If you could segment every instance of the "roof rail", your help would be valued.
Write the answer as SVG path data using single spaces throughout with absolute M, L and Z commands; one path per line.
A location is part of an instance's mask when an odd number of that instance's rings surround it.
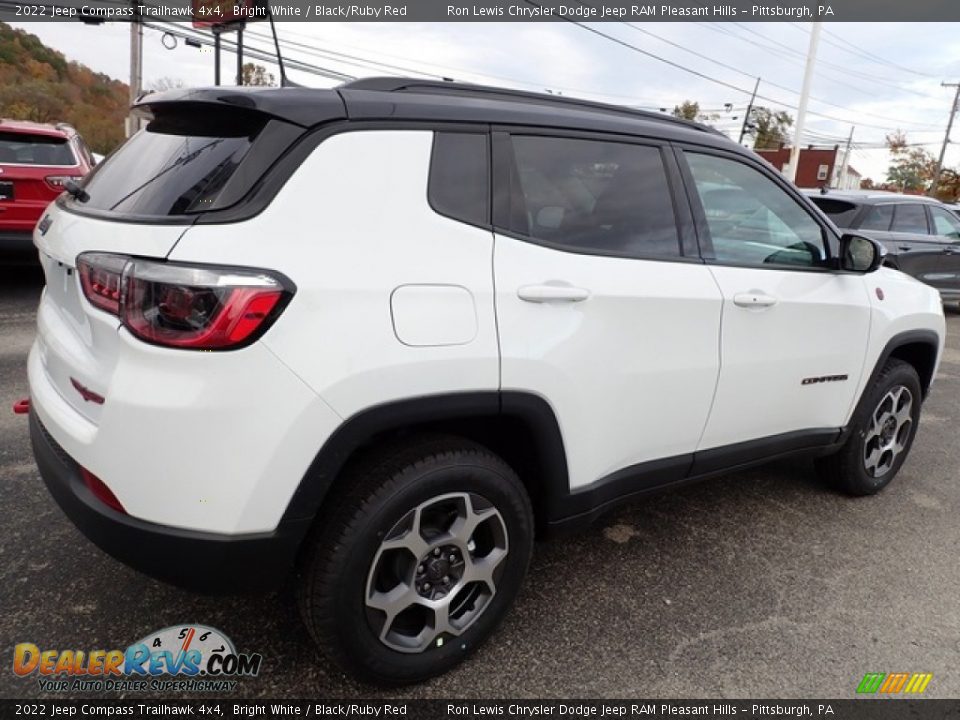
M 429 93 L 458 95 L 466 97 L 480 95 L 496 100 L 566 106 L 622 114 L 645 119 L 678 124 L 688 128 L 723 135 L 716 129 L 694 122 L 668 115 L 621 106 L 551 94 L 525 91 L 446 80 L 436 81 L 414 78 L 392 77 L 383 76 L 363 78 L 342 84 L 338 88 L 348 90 L 361 90 L 385 92 L 423 91 Z

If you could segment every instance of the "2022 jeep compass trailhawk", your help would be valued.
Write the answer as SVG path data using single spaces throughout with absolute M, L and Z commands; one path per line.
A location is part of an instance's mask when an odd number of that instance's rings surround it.
M 346 670 L 377 683 L 412 683 L 449 670 L 489 636 L 512 603 L 528 566 L 535 532 L 588 521 L 623 499 L 786 454 L 811 452 L 824 475 L 850 495 L 875 494 L 896 476 L 910 449 L 944 343 L 944 314 L 937 291 L 887 267 L 874 241 L 840 232 L 769 165 L 708 128 L 665 117 L 574 100 L 456 84 L 380 77 L 331 89 L 181 90 L 142 99 L 150 123 L 47 212 L 34 234 L 47 280 L 29 363 L 32 443 L 41 474 L 61 507 L 90 539 L 117 558 L 160 579 L 208 591 L 268 586 L 295 571 L 303 620 L 322 649 Z

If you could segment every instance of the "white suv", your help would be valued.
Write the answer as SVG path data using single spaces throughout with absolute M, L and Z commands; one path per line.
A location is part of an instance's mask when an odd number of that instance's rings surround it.
M 328 655 L 356 675 L 384 684 L 417 681 L 448 670 L 488 637 L 514 599 L 528 566 L 535 533 L 587 522 L 625 499 L 790 453 L 811 452 L 826 476 L 845 492 L 870 495 L 892 481 L 908 454 L 943 346 L 944 320 L 937 291 L 881 265 L 882 251 L 872 240 L 840 233 L 806 198 L 759 158 L 707 128 L 653 114 L 571 100 L 447 83 L 375 78 L 332 89 L 186 90 L 143 98 L 150 123 L 52 208 L 34 233 L 47 278 L 29 363 L 32 439 L 39 468 L 57 502 L 88 537 L 118 559 L 174 584 L 215 591 L 273 585 L 295 570 L 305 624 Z

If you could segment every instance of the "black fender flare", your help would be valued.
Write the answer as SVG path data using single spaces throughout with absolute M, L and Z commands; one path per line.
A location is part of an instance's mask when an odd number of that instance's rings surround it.
M 523 423 L 532 440 L 541 478 L 537 482 L 545 490 L 531 497 L 535 510 L 550 515 L 550 504 L 560 499 L 551 497 L 553 488 L 560 486 L 568 489 L 568 474 L 565 450 L 558 421 L 552 407 L 541 397 L 532 393 L 509 391 L 479 391 L 473 392 L 423 396 L 390 402 L 365 409 L 346 419 L 324 443 L 301 480 L 283 515 L 280 526 L 303 526 L 305 521 L 315 518 L 327 494 L 346 464 L 355 453 L 380 435 L 413 427 L 434 425 L 446 422 L 511 418 Z

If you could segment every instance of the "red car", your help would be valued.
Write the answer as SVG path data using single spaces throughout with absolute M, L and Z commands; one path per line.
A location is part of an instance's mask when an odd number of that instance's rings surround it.
M 95 163 L 93 156 L 81 138 L 71 126 L 64 124 L 51 125 L 1 119 L 0 124 L 0 262 L 15 259 L 35 258 L 35 249 L 32 242 L 32 232 L 48 204 L 62 192 L 67 180 L 78 180 L 88 173 Z

